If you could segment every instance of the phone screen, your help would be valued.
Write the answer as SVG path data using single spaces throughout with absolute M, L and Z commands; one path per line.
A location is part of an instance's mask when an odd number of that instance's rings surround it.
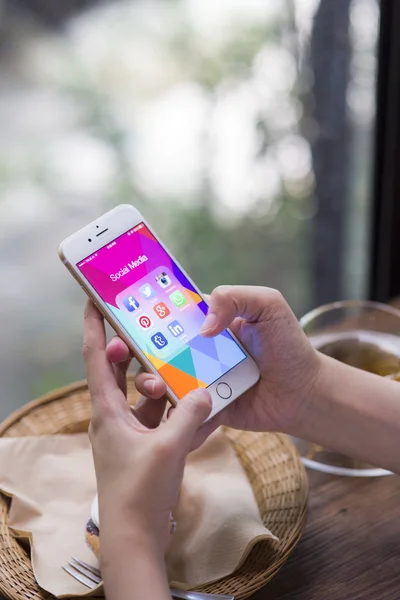
M 208 307 L 170 256 L 144 223 L 140 223 L 80 262 L 76 266 L 106 304 L 123 327 L 179 399 L 193 389 L 200 387 L 208 387 L 245 359 L 246 355 L 229 333 L 225 331 L 213 338 L 204 338 L 200 332 Z

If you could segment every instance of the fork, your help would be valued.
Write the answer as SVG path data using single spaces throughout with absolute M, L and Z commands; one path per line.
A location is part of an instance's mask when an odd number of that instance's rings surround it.
M 90 565 L 83 561 L 76 558 L 72 557 L 62 568 L 71 576 L 88 588 L 93 589 L 102 583 L 101 573 L 99 569 Z M 217 595 L 198 592 L 186 591 L 175 589 L 170 589 L 173 600 L 235 600 L 233 595 Z

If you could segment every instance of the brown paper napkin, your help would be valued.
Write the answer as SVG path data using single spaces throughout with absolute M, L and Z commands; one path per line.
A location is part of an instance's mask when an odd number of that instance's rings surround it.
M 58 597 L 77 595 L 97 595 L 102 590 L 90 591 L 63 571 L 61 567 L 72 555 L 98 567 L 95 557 L 85 543 L 85 529 L 96 487 L 90 444 L 86 434 L 0 439 L 0 489 L 12 498 L 8 524 L 16 536 L 29 539 L 32 551 L 32 565 L 38 585 Z M 258 540 L 275 537 L 263 526 L 251 487 L 228 439 L 220 432 L 215 432 L 200 449 L 190 455 L 186 469 L 178 506 L 173 513 L 178 525 L 167 554 L 168 575 L 174 585 L 186 588 L 218 579 L 231 573 L 238 567 Z

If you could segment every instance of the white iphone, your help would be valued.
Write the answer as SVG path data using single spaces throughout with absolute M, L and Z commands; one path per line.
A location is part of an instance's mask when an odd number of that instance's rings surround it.
M 240 342 L 227 330 L 212 338 L 205 338 L 200 333 L 208 308 L 200 292 L 137 210 L 130 205 L 120 205 L 66 239 L 60 246 L 59 255 L 65 265 L 114 329 L 125 341 L 145 370 L 159 375 L 166 381 L 169 401 L 175 406 L 190 391 L 199 387 L 207 388 L 212 397 L 212 417 L 254 385 L 259 379 L 258 367 Z

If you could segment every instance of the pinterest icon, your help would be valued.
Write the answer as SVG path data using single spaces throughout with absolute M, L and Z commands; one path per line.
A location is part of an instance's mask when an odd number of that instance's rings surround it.
M 152 323 L 151 318 L 144 314 L 137 319 L 137 321 L 142 328 L 144 329 L 148 329 L 152 327 Z

